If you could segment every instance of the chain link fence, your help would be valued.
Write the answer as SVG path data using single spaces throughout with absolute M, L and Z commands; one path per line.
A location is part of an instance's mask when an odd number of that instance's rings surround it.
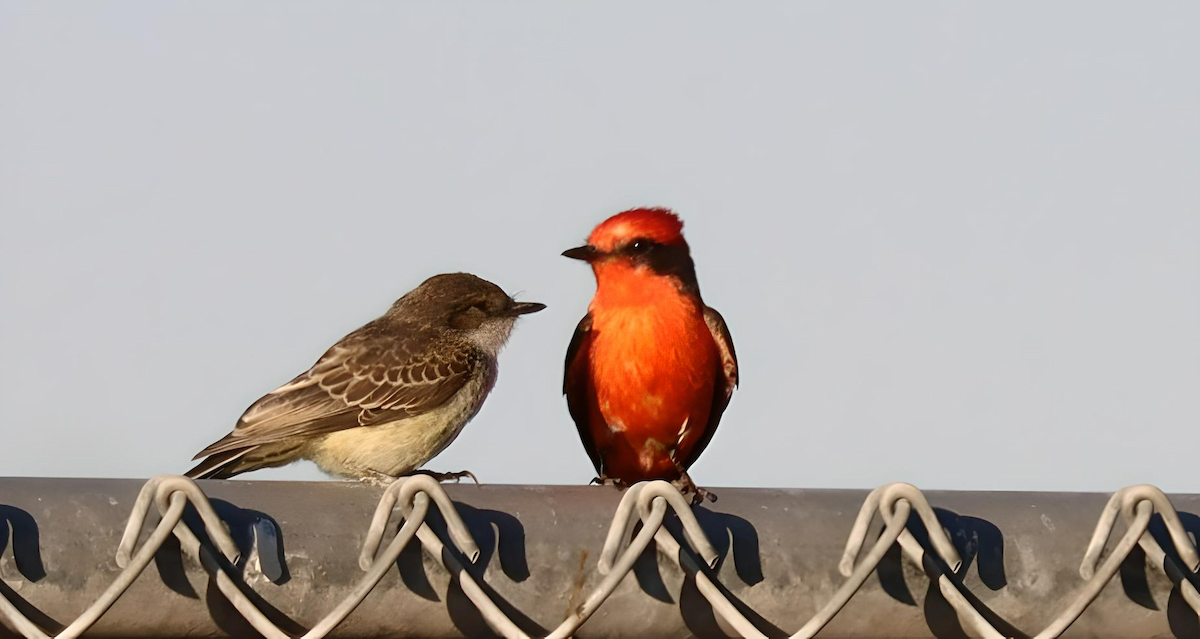
M 483 625 L 471 627 L 454 620 L 455 633 L 492 633 L 505 637 L 598 635 L 703 634 L 750 637 L 814 637 L 833 622 L 876 571 L 882 585 L 852 623 L 821 636 L 903 636 L 1056 637 L 1068 632 L 1120 571 L 1125 593 L 1110 594 L 1103 606 L 1127 606 L 1111 616 L 1097 615 L 1085 634 L 1171 631 L 1177 637 L 1200 631 L 1195 517 L 1188 515 L 1191 532 L 1168 497 L 1151 485 L 1122 488 L 1091 516 L 1097 520 L 1089 540 L 1071 554 L 1063 545 L 1079 537 L 1055 526 L 1056 513 L 1023 514 L 1014 503 L 1004 507 L 1023 519 L 1007 536 L 988 522 L 935 510 L 923 492 L 908 483 L 887 484 L 869 493 L 854 516 L 832 581 L 828 570 L 795 563 L 785 546 L 790 543 L 812 550 L 811 527 L 760 535 L 747 508 L 714 531 L 715 513 L 693 507 L 667 482 L 645 482 L 623 491 L 594 553 L 555 543 L 563 530 L 586 535 L 581 518 L 597 509 L 574 498 L 534 507 L 535 498 L 496 500 L 510 512 L 463 506 L 433 479 L 420 475 L 398 481 L 383 491 L 364 533 L 306 539 L 305 554 L 324 547 L 336 555 L 355 539 L 359 576 L 336 589 L 322 588 L 328 562 L 311 563 L 305 575 L 287 575 L 305 563 L 303 555 L 284 553 L 281 529 L 291 524 L 260 512 L 233 522 L 224 520 L 207 491 L 185 476 L 159 476 L 142 485 L 119 537 L 96 511 L 95 496 L 79 498 L 82 479 L 38 491 L 37 480 L 0 482 L 0 618 L 11 631 L 28 638 L 77 637 L 89 632 L 168 636 L 257 633 L 268 638 L 346 636 L 423 636 L 434 633 L 407 600 L 444 607 L 449 618 L 477 618 Z M 799 518 L 850 523 L 846 490 L 809 502 L 783 491 L 744 491 L 743 507 L 758 504 L 768 525 Z M 306 484 L 290 484 L 287 490 L 257 483 L 294 517 L 329 518 L 342 529 L 353 526 L 345 501 L 370 489 L 358 485 L 323 486 L 325 497 L 305 503 Z M 380 601 L 371 606 L 372 629 L 344 624 L 397 565 L 403 574 L 405 561 L 446 571 L 454 587 L 442 602 L 430 584 L 404 583 L 412 593 L 388 591 L 392 615 Z M 151 563 L 176 593 L 189 588 L 177 575 L 199 565 L 208 576 L 209 615 L 228 618 L 214 625 L 173 611 L 167 593 L 136 585 Z M 502 573 L 519 587 L 530 571 L 526 557 L 555 574 L 576 574 L 560 587 L 541 585 L 535 610 L 521 610 L 494 589 L 486 569 L 498 555 Z M 890 592 L 883 571 L 917 567 L 930 580 L 924 603 L 925 629 L 881 602 L 905 599 L 904 585 L 920 576 L 899 575 L 900 592 Z M 286 578 L 304 583 L 304 626 L 266 600 L 264 590 Z M 44 548 L 39 517 L 60 527 L 74 507 L 75 532 L 90 530 L 82 549 Z M 100 628 L 103 618 L 126 593 L 138 606 L 123 615 L 140 619 L 121 628 Z M 1037 561 L 1061 563 L 1069 555 L 1081 559 L 1072 585 L 1061 571 L 1047 575 L 1026 568 Z M 678 595 L 662 592 L 653 549 L 684 582 Z M 985 574 L 985 562 L 1003 567 L 1005 547 L 1022 572 L 998 580 Z M 984 585 L 996 595 L 985 602 L 973 593 L 965 574 L 973 557 Z M 768 615 L 783 609 L 806 611 L 798 627 L 782 628 Z M 37 600 L 60 616 L 67 607 L 83 611 L 63 624 L 34 604 L 38 582 L 47 582 Z M 87 564 L 102 544 L 115 544 L 115 566 Z M 210 493 L 249 490 L 246 482 L 201 482 Z M 43 553 L 68 563 L 50 580 L 40 562 Z M 569 495 L 617 494 L 609 489 L 537 488 L 540 492 L 571 491 Z M 725 585 L 721 566 L 730 563 L 759 567 L 734 566 L 741 585 Z M 1151 575 L 1138 595 L 1136 563 L 1141 554 Z M 508 559 L 500 546 L 514 534 L 524 546 Z M 707 627 L 687 622 L 688 606 L 712 619 Z M 587 624 L 603 608 L 609 612 L 594 634 Z M 747 601 L 772 601 L 772 611 L 761 615 Z M 541 626 L 553 608 L 560 608 L 561 622 Z M 675 606 L 679 621 L 663 617 L 662 608 Z M 468 526 L 460 508 L 486 524 Z M 1124 529 L 1113 545 L 1108 542 L 1120 519 Z M 315 602 L 329 606 L 317 616 L 310 610 Z M 4 489 L 23 495 L 16 507 Z M 1167 611 L 1154 601 L 1169 592 Z M 738 552 L 748 536 L 758 545 Z M 772 584 L 763 577 L 768 573 L 786 583 Z

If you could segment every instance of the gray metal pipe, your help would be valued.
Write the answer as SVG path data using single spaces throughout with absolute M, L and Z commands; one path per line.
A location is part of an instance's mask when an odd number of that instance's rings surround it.
M 362 577 L 358 556 L 382 489 L 354 483 L 200 481 L 243 552 L 239 565 L 259 607 L 281 628 L 299 635 L 347 596 Z M 1096 494 L 931 491 L 926 494 L 964 563 L 960 575 L 975 607 L 1001 632 L 1016 637 L 1036 634 L 1060 612 L 1083 585 L 1078 568 L 1108 495 Z M 575 609 L 602 578 L 596 566 L 620 493 L 604 487 L 448 485 L 448 491 L 482 551 L 472 573 L 516 625 L 532 635 L 544 635 Z M 739 609 L 768 636 L 785 636 L 806 623 L 843 583 L 838 561 L 867 490 L 722 489 L 718 502 L 697 509 L 696 516 L 721 557 L 712 575 Z M 141 480 L 0 478 L 0 592 L 49 632 L 63 628 L 120 573 L 114 556 Z M 89 636 L 157 637 L 256 636 L 226 600 L 204 568 L 182 554 L 173 537 L 146 571 L 91 630 Z M 459 586 L 413 542 L 391 571 L 331 636 L 364 637 L 488 635 L 492 633 Z M 731 633 L 688 577 L 671 561 L 646 553 L 634 571 L 580 630 L 581 637 L 724 636 Z M 820 637 L 952 637 L 964 633 L 956 615 L 922 569 L 903 558 L 897 546 Z M 1198 617 L 1180 598 L 1178 563 L 1168 560 L 1168 575 L 1136 549 L 1117 576 L 1065 635 L 1103 637 L 1200 636 Z M 1174 495 L 1170 497 L 1192 537 L 1200 533 L 1200 495 Z M 1172 558 L 1170 541 L 1157 515 L 1151 529 Z M 915 514 L 909 526 L 921 530 Z

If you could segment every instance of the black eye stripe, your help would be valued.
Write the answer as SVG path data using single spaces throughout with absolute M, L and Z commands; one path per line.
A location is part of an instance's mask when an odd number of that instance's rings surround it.
M 636 238 L 625 245 L 625 251 L 635 254 L 644 253 L 660 246 L 658 243 L 646 238 Z

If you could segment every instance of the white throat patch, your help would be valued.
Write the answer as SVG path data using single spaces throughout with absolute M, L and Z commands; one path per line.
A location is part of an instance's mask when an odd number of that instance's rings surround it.
M 481 325 L 467 334 L 467 338 L 479 348 L 493 357 L 497 356 L 509 337 L 517 318 L 513 317 L 489 319 Z

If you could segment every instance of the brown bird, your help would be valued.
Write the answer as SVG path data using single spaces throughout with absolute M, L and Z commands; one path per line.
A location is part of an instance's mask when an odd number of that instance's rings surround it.
M 499 353 L 508 338 L 518 316 L 544 309 L 543 303 L 518 302 L 494 284 L 468 273 L 435 275 L 398 300 L 384 315 L 342 338 L 307 371 L 258 400 L 245 411 L 232 432 L 195 456 L 206 458 L 186 474 L 194 478 L 226 478 L 257 469 L 284 465 L 300 459 L 310 459 L 327 473 L 381 483 L 413 472 L 446 448 L 481 407 L 496 379 Z M 428 473 L 439 479 L 459 478 L 470 473 Z
M 687 472 L 710 441 L 738 383 L 738 367 L 732 339 L 722 316 L 703 302 L 680 218 L 666 209 L 634 209 L 613 216 L 593 229 L 586 245 L 566 251 L 562 255 L 590 263 L 598 285 L 586 316 L 579 322 L 566 354 L 564 389 L 571 415 L 600 482 L 621 484 L 650 479 L 672 480 L 684 493 L 693 491 L 700 500 L 711 494 L 696 487 Z

